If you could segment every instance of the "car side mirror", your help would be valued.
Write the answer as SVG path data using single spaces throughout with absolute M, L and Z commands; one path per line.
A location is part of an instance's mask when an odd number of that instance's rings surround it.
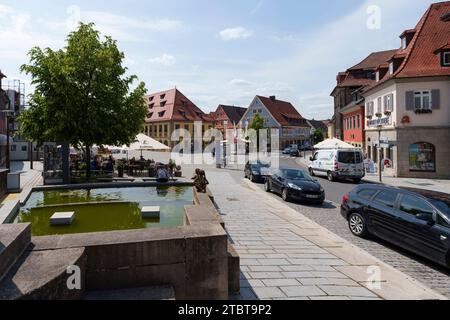
M 435 224 L 435 222 L 433 218 L 433 215 L 428 213 L 420 213 L 416 215 L 416 218 L 419 220 L 427 222 L 427 224 L 431 226 Z
M 314 161 L 314 157 L 310 157 L 310 161 Z

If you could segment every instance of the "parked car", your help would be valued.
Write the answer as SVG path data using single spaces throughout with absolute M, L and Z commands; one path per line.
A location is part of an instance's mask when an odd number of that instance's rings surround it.
M 358 149 L 328 149 L 326 150 L 317 150 L 310 159 L 309 172 L 312 176 L 318 176 L 322 175 L 327 177 L 330 182 L 338 179 L 351 179 L 358 184 L 365 175 L 365 171 L 362 151 Z
M 291 150 L 291 147 L 285 147 L 287 148 L 283 149 L 282 154 L 286 154 L 284 155 L 289 154 L 290 154 Z
M 310 176 L 306 171 L 297 169 L 283 168 L 278 170 L 272 175 L 267 177 L 265 184 L 265 191 L 279 193 L 284 201 L 297 200 L 297 201 L 321 204 L 324 202 L 325 196 L 324 190 L 319 183 Z
M 249 161 L 246 165 L 244 170 L 245 178 L 249 179 L 253 182 L 264 182 L 267 176 L 270 175 L 270 164 L 259 161 Z
M 437 192 L 407 188 L 399 188 L 377 185 L 360 185 L 342 199 L 341 213 L 346 220 L 353 235 L 361 237 L 375 236 L 450 268 L 450 195 Z
M 301 156 L 300 151 L 298 148 L 291 148 L 290 155 L 290 156 L 295 157 L 299 157 Z

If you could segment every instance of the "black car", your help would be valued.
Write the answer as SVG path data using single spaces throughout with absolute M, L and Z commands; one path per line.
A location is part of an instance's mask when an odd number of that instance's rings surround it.
M 283 168 L 278 170 L 272 175 L 267 177 L 265 184 L 265 190 L 268 192 L 273 192 L 281 194 L 283 200 L 286 201 L 294 200 L 311 203 L 322 204 L 325 198 L 325 194 L 324 190 L 319 183 L 310 176 L 306 171 L 297 169 Z
M 445 266 L 450 268 L 450 195 L 438 192 L 408 188 L 399 188 L 377 185 L 361 185 L 342 198 L 341 213 L 347 220 L 351 232 L 358 237 L 366 237 L 373 235 Z
M 259 161 L 249 161 L 246 165 L 244 170 L 245 178 L 249 179 L 253 182 L 264 182 L 266 178 L 266 176 L 270 174 L 270 164 Z
M 284 155 L 290 154 L 291 150 L 291 147 L 286 147 L 286 148 L 282 150 L 282 154 L 286 154 Z

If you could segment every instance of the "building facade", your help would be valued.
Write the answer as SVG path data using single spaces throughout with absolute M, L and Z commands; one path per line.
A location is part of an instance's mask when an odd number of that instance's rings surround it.
M 215 128 L 221 131 L 224 138 L 226 137 L 226 130 L 234 130 L 238 128 L 241 122 L 241 120 L 247 109 L 242 107 L 222 105 L 219 105 L 216 110 L 216 111 L 209 114 L 210 117 L 213 121 Z
M 143 133 L 152 138 L 172 148 L 179 143 L 178 139 L 173 140 L 173 133 L 179 129 L 183 129 L 188 132 L 192 142 L 194 138 L 194 123 L 201 123 L 202 138 L 205 131 L 212 128 L 214 123 L 210 116 L 207 115 L 176 88 L 152 94 L 145 97 L 146 104 L 148 109 L 148 113 L 143 128 Z
M 401 33 L 401 48 L 389 59 L 387 71 L 383 71 L 383 65 L 377 71 L 377 83 L 364 93 L 366 104 L 366 153 L 376 162 L 380 159 L 390 159 L 387 170 L 398 177 L 429 178 L 450 178 L 450 59 L 446 58 L 450 55 L 450 1 L 432 4 L 415 28 Z
M 311 128 L 306 119 L 302 117 L 296 109 L 291 103 L 281 100 L 277 100 L 275 96 L 268 97 L 256 96 L 243 116 L 241 120 L 241 125 L 244 129 L 249 126 L 256 115 L 259 114 L 264 120 L 264 127 L 268 129 L 279 129 L 280 139 L 280 148 L 283 148 L 292 144 L 303 145 L 306 141 L 310 142 Z
M 389 50 L 372 53 L 356 65 L 348 69 L 344 72 L 339 72 L 336 78 L 337 84 L 331 95 L 334 99 L 334 115 L 333 119 L 334 125 L 334 137 L 344 141 L 356 147 L 364 148 L 365 143 L 364 128 L 364 115 L 365 101 L 362 93 L 376 83 L 376 73 L 377 69 L 381 64 L 385 64 L 392 55 L 396 53 L 396 50 Z

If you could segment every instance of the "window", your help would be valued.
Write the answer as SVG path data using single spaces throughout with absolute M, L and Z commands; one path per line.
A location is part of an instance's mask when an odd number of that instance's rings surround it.
M 355 130 L 356 126 L 356 117 L 354 116 L 352 117 L 353 121 L 353 127 Z
M 384 97 L 384 112 L 393 112 L 393 94 L 389 94 Z
M 442 55 L 442 65 L 445 66 L 450 66 L 450 52 L 443 52 Z
M 403 195 L 400 204 L 400 210 L 404 212 L 415 216 L 416 215 L 420 213 L 428 214 L 432 215 L 433 213 L 433 208 L 430 206 L 420 198 L 418 197 L 407 195 Z
M 160 94 L 160 98 L 161 100 L 165 99 L 166 94 L 162 94 L 161 96 Z
M 164 117 L 165 113 L 165 111 L 161 111 L 163 112 L 159 112 L 158 115 L 160 117 Z
M 374 201 L 379 203 L 385 206 L 389 207 L 394 208 L 396 199 L 397 197 L 397 193 L 392 191 L 382 191 L 375 197 Z
M 161 107 L 164 107 L 166 105 L 166 101 L 161 101 L 160 104 Z
M 152 109 L 154 107 L 154 103 L 150 103 L 149 105 L 149 109 Z
M 154 100 L 154 96 L 151 96 L 149 99 L 150 103 L 151 102 Z
M 371 117 L 373 116 L 374 102 L 367 102 L 366 105 L 366 115 L 367 117 Z
M 409 147 L 410 171 L 413 172 L 436 172 L 435 147 L 429 143 L 424 142 L 422 143 L 417 143 L 413 144 Z
M 149 113 L 148 116 L 149 119 L 152 118 L 153 114 L 153 112 L 151 113 Z
M 407 47 L 407 41 L 406 37 L 403 37 L 401 40 L 401 46 L 404 51 Z
M 391 62 L 389 64 L 389 73 L 391 76 L 394 72 L 394 64 L 395 63 Z
M 253 114 L 256 114 L 257 112 L 257 110 L 255 109 L 253 109 Z
M 377 193 L 377 190 L 373 189 L 367 189 L 360 191 L 358 194 L 358 196 L 364 199 L 369 200 Z
M 176 130 L 180 129 L 180 125 L 178 124 L 175 125 L 175 130 Z
M 378 97 L 377 102 L 377 115 L 381 115 L 382 113 L 382 97 Z
M 357 119 L 358 129 L 362 128 L 361 127 L 361 116 L 359 115 L 358 114 Z
M 17 150 L 17 146 L 15 145 L 11 145 L 11 151 L 15 152 Z
M 417 110 L 431 110 L 431 102 L 432 104 L 431 97 L 431 91 L 427 90 L 429 91 L 418 91 L 414 92 L 414 109 Z
M 24 145 L 22 146 L 21 147 L 21 151 L 26 152 L 28 148 L 26 147 L 28 146 Z

